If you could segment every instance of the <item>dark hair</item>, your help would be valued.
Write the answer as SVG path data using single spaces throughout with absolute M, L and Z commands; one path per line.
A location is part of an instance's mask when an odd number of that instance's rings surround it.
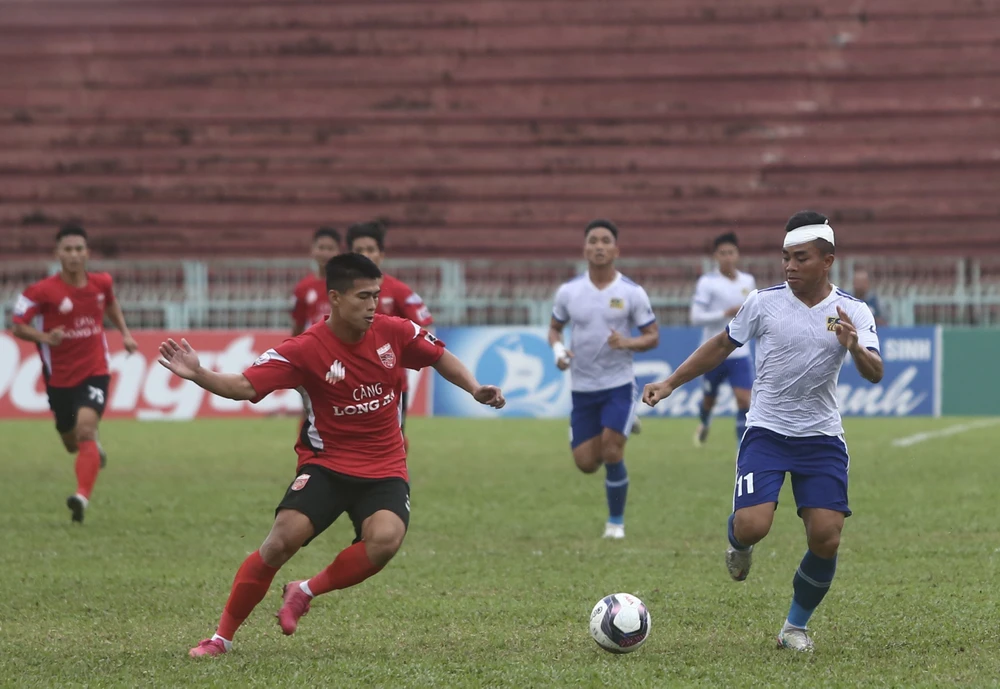
M 803 210 L 792 215 L 787 222 L 785 228 L 786 233 L 790 232 L 796 229 L 810 225 L 816 225 L 829 224 L 829 218 L 821 213 L 815 211 Z M 833 244 L 823 239 L 818 239 L 813 242 L 820 251 L 821 255 L 835 254 L 835 248 Z
M 585 228 L 584 236 L 587 236 L 591 230 L 602 227 L 608 229 L 617 241 L 619 235 L 619 231 L 616 225 L 608 219 L 599 218 L 591 221 Z
M 382 277 L 382 273 L 376 264 L 365 256 L 353 253 L 344 253 L 333 257 L 328 262 L 325 269 L 327 289 L 341 292 L 345 292 L 352 288 L 356 279 L 378 279 Z
M 333 240 L 335 244 L 339 247 L 341 243 L 341 236 L 339 231 L 332 227 L 324 226 L 316 230 L 313 235 L 313 241 L 314 243 L 321 238 L 325 237 Z
M 739 247 L 737 237 L 735 233 L 730 232 L 718 236 L 714 239 L 713 246 L 713 251 L 718 249 L 721 246 L 725 244 L 730 244 L 737 248 Z
M 346 238 L 348 251 L 352 251 L 354 241 L 359 238 L 372 238 L 377 244 L 379 251 L 384 251 L 384 243 L 386 230 L 382 224 L 376 221 L 353 224 L 348 228 Z
M 56 235 L 55 239 L 56 243 L 60 242 L 63 238 L 70 236 L 77 236 L 82 237 L 85 241 L 89 240 L 87 234 L 83 227 L 75 224 L 69 224 L 60 228 Z

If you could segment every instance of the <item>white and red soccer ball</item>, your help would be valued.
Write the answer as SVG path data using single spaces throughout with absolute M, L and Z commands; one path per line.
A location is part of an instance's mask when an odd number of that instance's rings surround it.
M 639 598 L 627 593 L 617 593 L 606 597 L 599 601 L 592 610 L 589 627 L 591 635 L 599 646 L 608 652 L 620 654 L 632 652 L 639 648 L 648 637 L 651 625 L 651 617 L 645 605 Z

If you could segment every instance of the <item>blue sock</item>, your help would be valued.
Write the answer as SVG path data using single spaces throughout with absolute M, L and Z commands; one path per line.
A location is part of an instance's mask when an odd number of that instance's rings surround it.
M 740 443 L 746 430 L 746 419 L 749 409 L 738 409 L 736 413 L 736 428 L 737 442 Z
M 617 463 L 605 463 L 606 473 L 606 493 L 609 512 L 608 522 L 614 524 L 623 524 L 625 507 L 629 481 L 624 460 Z
M 728 522 L 728 539 L 733 548 L 739 550 L 746 550 L 751 546 L 746 546 L 740 543 L 735 537 L 733 527 L 735 513 L 730 515 Z
M 711 410 L 706 410 L 703 404 L 699 408 L 699 414 L 700 422 L 707 427 L 710 423 L 711 414 Z
M 793 599 L 787 620 L 790 625 L 805 629 L 811 616 L 830 588 L 836 570 L 837 558 L 824 559 L 807 550 L 793 579 Z

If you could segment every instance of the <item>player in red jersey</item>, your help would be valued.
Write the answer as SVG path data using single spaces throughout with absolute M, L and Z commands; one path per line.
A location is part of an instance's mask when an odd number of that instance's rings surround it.
M 314 232 L 312 244 L 311 256 L 316 265 L 316 269 L 297 283 L 293 291 L 292 301 L 292 336 L 298 336 L 310 326 L 323 321 L 329 316 L 330 306 L 326 293 L 325 265 L 331 258 L 340 253 L 341 239 L 340 233 L 336 229 L 329 227 L 321 227 Z M 303 405 L 302 421 L 307 420 L 311 410 L 311 402 L 304 389 L 299 389 Z
M 124 347 L 130 354 L 138 348 L 128 329 L 122 310 L 113 293 L 111 276 L 106 273 L 88 273 L 86 267 L 88 258 L 87 235 L 83 227 L 65 226 L 56 235 L 56 255 L 61 264 L 61 272 L 29 286 L 19 297 L 15 305 L 12 332 L 14 336 L 37 344 L 43 364 L 43 371 L 50 407 L 55 417 L 57 430 L 67 451 L 77 454 L 75 466 L 77 490 L 66 500 L 74 522 L 82 523 L 99 470 L 106 465 L 106 456 L 98 441 L 98 426 L 105 407 L 110 379 L 108 348 L 103 326 L 105 313 L 122 335 Z
M 376 264 L 358 254 L 343 254 L 328 261 L 326 271 L 331 317 L 264 353 L 243 374 L 220 374 L 200 367 L 198 356 L 184 340 L 180 346 L 171 339 L 160 345 L 161 364 L 176 374 L 217 395 L 231 399 L 257 402 L 273 391 L 303 386 L 313 401 L 314 414 L 305 423 L 295 448 L 298 456 L 296 475 L 278 506 L 272 528 L 263 543 L 239 568 L 215 635 L 201 642 L 188 653 L 193 657 L 221 655 L 231 649 L 234 633 L 266 594 L 276 573 L 292 556 L 346 512 L 354 525 L 356 539 L 331 564 L 309 580 L 287 583 L 278 617 L 283 633 L 293 634 L 315 595 L 354 586 L 380 571 L 400 548 L 408 526 L 410 507 L 407 467 L 399 419 L 399 398 L 405 370 L 433 366 L 447 381 L 468 391 L 478 402 L 498 409 L 506 404 L 498 387 L 480 385 L 466 367 L 431 334 L 407 320 L 376 314 L 382 275 Z
M 311 251 L 311 256 L 316 265 L 316 269 L 297 283 L 293 291 L 292 302 L 292 337 L 302 333 L 311 325 L 324 321 L 330 313 L 330 304 L 326 298 L 325 265 L 332 257 L 340 253 L 341 237 L 336 229 L 328 227 L 321 227 L 314 233 Z
M 383 273 L 383 278 L 377 311 L 382 314 L 406 318 L 424 328 L 429 328 L 433 323 L 433 319 L 427 307 L 420 296 L 404 282 L 392 276 Z M 385 257 L 384 249 L 385 229 L 379 222 L 358 223 L 348 228 L 346 242 L 348 251 L 365 255 L 380 267 Z M 404 432 L 404 445 L 408 450 L 408 441 L 405 437 L 405 423 L 408 401 L 408 380 L 404 379 L 401 408 L 402 412 L 401 426 Z

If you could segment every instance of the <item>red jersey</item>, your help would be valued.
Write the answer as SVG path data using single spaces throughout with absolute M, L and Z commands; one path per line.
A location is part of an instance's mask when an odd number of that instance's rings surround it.
M 406 368 L 418 369 L 435 364 L 443 354 L 444 344 L 409 320 L 378 315 L 360 343 L 345 343 L 336 337 L 325 323 L 314 325 L 302 334 L 288 340 L 261 355 L 244 373 L 258 395 L 251 402 L 256 403 L 275 390 L 304 387 L 312 402 L 312 411 L 295 446 L 299 465 L 317 464 L 346 475 L 362 478 L 407 477 L 406 456 L 400 424 L 400 394 Z M 325 377 L 337 362 L 345 369 L 344 379 L 332 384 Z
M 383 274 L 377 312 L 387 315 L 405 318 L 425 328 L 433 324 L 433 319 L 428 309 L 420 296 L 416 293 L 404 282 L 387 274 Z M 404 377 L 403 388 L 404 392 L 408 390 L 408 382 Z
M 377 311 L 386 315 L 406 318 L 424 328 L 433 324 L 433 319 L 421 297 L 417 294 L 405 283 L 398 279 L 383 273 Z
M 292 317 L 296 326 L 303 329 L 315 324 L 324 322 L 330 314 L 331 309 L 327 295 L 325 278 L 318 277 L 313 274 L 302 279 L 294 288 L 292 302 Z
M 68 284 L 57 274 L 29 286 L 19 297 L 14 308 L 13 322 L 31 326 L 44 333 L 61 326 L 65 331 L 64 340 L 55 348 L 45 344 L 38 344 L 46 382 L 49 387 L 74 387 L 90 377 L 109 374 L 109 353 L 103 325 L 105 308 L 115 302 L 111 276 L 106 273 L 88 273 L 86 286 L 78 288 Z

